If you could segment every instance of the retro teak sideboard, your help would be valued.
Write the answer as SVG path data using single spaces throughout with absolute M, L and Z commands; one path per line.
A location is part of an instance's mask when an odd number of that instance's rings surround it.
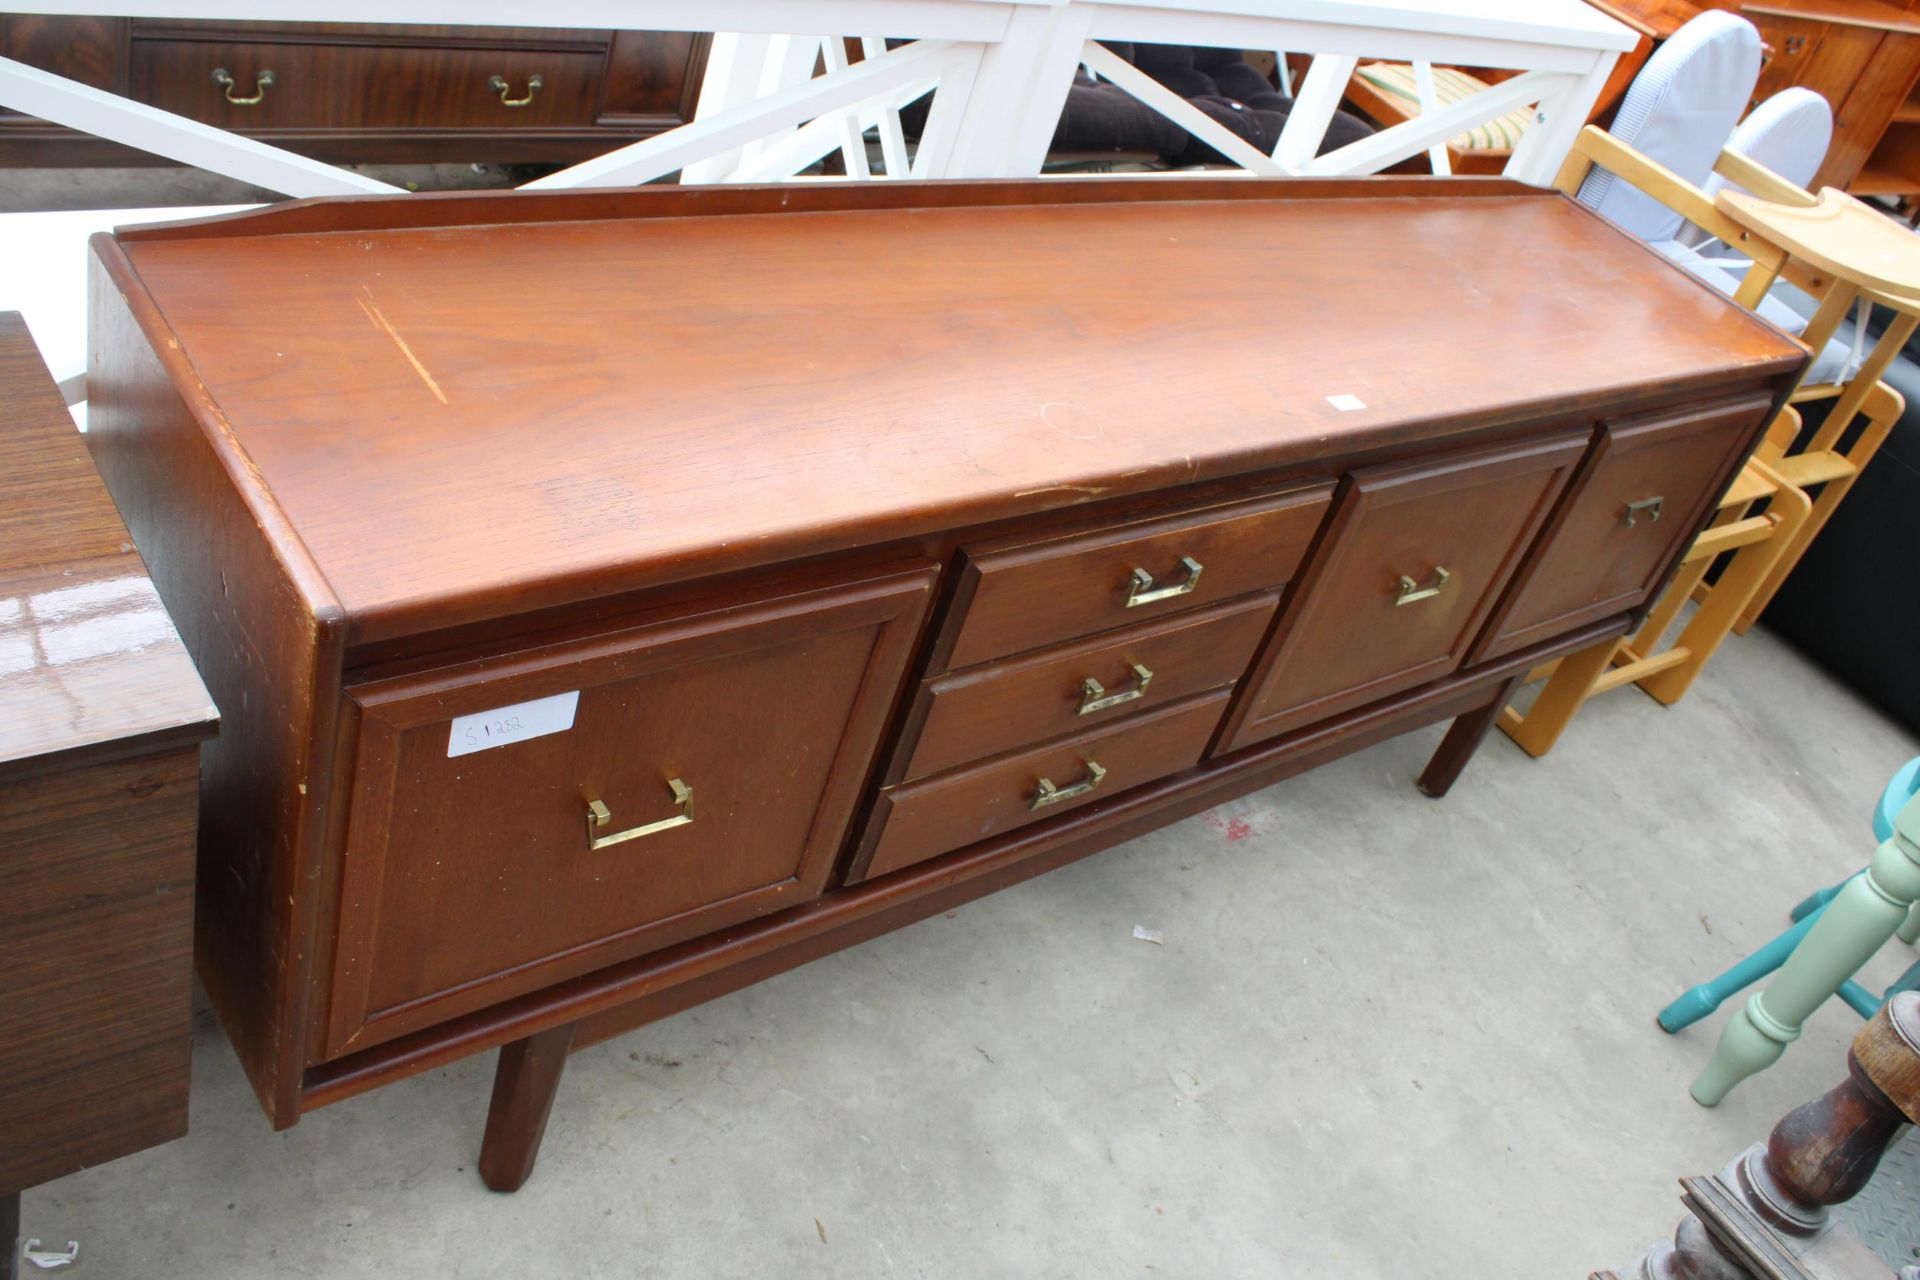
M 798 184 L 321 201 L 95 239 L 90 445 L 225 720 L 204 758 L 197 965 L 273 1123 L 470 1053 L 502 1048 L 480 1170 L 492 1187 L 516 1188 L 530 1171 L 566 1052 L 1075 859 L 1396 733 L 1454 718 L 1422 785 L 1444 793 L 1527 668 L 1628 629 L 1675 565 L 1804 361 L 1804 350 L 1563 197 L 1497 180 Z

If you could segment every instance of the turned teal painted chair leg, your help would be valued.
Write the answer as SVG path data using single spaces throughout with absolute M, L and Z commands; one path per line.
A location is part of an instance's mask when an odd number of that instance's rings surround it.
M 1705 1106 L 1716 1106 L 1736 1084 L 1771 1065 L 1800 1033 L 1804 1021 L 1819 1005 L 1842 989 L 1857 970 L 1908 921 L 1909 912 L 1920 897 L 1920 798 L 1909 792 L 1866 871 L 1847 881 L 1812 921 L 1811 927 L 1764 991 L 1754 994 L 1726 1025 L 1711 1060 L 1690 1087 L 1693 1098 Z
M 1832 895 L 1838 894 L 1841 885 L 1809 897 L 1802 906 L 1818 902 L 1807 913 L 1794 916 L 1795 924 L 1722 974 L 1683 993 L 1657 1015 L 1658 1024 L 1666 1032 L 1675 1033 L 1716 1011 L 1723 1001 L 1779 969 L 1819 919 Z

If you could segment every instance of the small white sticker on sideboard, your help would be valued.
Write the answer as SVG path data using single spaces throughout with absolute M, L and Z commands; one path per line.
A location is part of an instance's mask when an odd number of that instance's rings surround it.
M 1325 397 L 1328 403 L 1340 411 L 1352 411 L 1366 409 L 1366 404 L 1358 396 L 1346 393 Z
M 458 717 L 452 721 L 447 755 L 456 757 L 570 729 L 574 723 L 579 691 L 565 693 Z

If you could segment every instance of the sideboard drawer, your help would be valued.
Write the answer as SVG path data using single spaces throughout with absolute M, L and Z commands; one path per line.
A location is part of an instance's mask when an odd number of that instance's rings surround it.
M 1164 620 L 1058 646 L 1042 652 L 950 674 L 923 683 L 909 725 L 918 726 L 917 739 L 898 777 L 909 780 L 1063 735 L 1096 727 L 1234 682 L 1244 673 L 1271 620 L 1278 595 L 1268 592 Z
M 950 647 L 936 653 L 935 670 L 958 668 L 1285 584 L 1292 577 L 1321 521 L 1333 487 L 1323 486 L 1071 536 L 970 548 L 958 590 Z
M 1230 691 L 1221 690 L 1013 756 L 888 789 L 880 793 L 865 841 L 873 851 L 854 879 L 875 877 L 1197 765 L 1226 705 Z
M 163 109 L 229 129 L 328 128 L 517 128 L 592 125 L 597 117 L 603 54 L 552 49 L 505 50 L 201 40 L 147 39 L 134 41 L 131 68 L 132 97 Z M 217 83 L 215 72 L 226 72 L 231 84 Z
M 824 887 L 929 597 L 933 572 L 921 569 L 350 689 L 360 728 L 342 878 L 328 1052 L 358 1048 L 656 947 L 810 899 Z
M 1570 428 L 1507 447 L 1354 472 L 1340 494 L 1330 526 L 1229 720 L 1223 748 L 1236 749 L 1446 675 L 1457 668 L 1587 448 L 1589 432 Z
M 1706 407 L 1641 416 L 1608 423 L 1600 434 L 1594 457 L 1522 572 L 1521 584 L 1479 643 L 1474 659 L 1501 655 L 1640 605 L 1652 594 L 1683 540 L 1689 538 L 1735 467 L 1736 455 L 1750 446 L 1773 399 L 1755 395 Z

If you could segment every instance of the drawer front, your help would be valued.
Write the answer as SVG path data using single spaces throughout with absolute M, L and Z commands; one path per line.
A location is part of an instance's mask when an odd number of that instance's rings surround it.
M 1592 458 L 1521 572 L 1521 584 L 1491 624 L 1475 655 L 1476 659 L 1509 653 L 1598 619 L 1635 608 L 1648 599 L 1753 442 L 1772 398 L 1758 395 L 1709 407 L 1626 419 L 1605 425 Z
M 825 884 L 931 592 L 932 572 L 924 569 L 351 690 L 360 725 L 329 1009 L 329 1054 L 355 1049 L 817 895 Z
M 133 47 L 131 81 L 133 98 L 200 121 L 236 130 L 406 128 L 508 129 L 591 125 L 596 118 L 603 54 L 557 50 L 503 50 L 179 40 L 136 40 Z M 497 75 L 506 85 L 505 98 L 522 104 L 509 106 L 492 82 Z M 225 71 L 232 84 L 216 83 L 215 71 Z M 541 79 L 540 87 L 529 89 L 532 77 Z M 272 83 L 260 83 L 265 72 L 271 72 Z
M 1327 533 L 1284 611 L 1280 625 L 1243 689 L 1223 742 L 1233 750 L 1446 675 L 1457 668 L 1588 446 L 1588 432 L 1563 430 L 1527 443 L 1412 464 L 1355 472 L 1343 489 Z
M 941 677 L 923 684 L 908 728 L 918 724 L 917 742 L 897 776 L 910 780 L 1056 737 L 1097 727 L 1232 683 L 1244 673 L 1271 620 L 1278 594 L 1269 592 L 1158 622 Z
M 999 760 L 882 791 L 851 880 L 872 878 L 1068 810 L 1084 806 L 1197 764 L 1221 717 L 1230 693 L 1223 689 L 1102 729 Z
M 1285 584 L 1301 561 L 1330 499 L 1331 486 L 1320 487 L 1068 537 L 970 550 L 960 581 L 949 643 L 935 649 L 934 670 L 955 669 Z

